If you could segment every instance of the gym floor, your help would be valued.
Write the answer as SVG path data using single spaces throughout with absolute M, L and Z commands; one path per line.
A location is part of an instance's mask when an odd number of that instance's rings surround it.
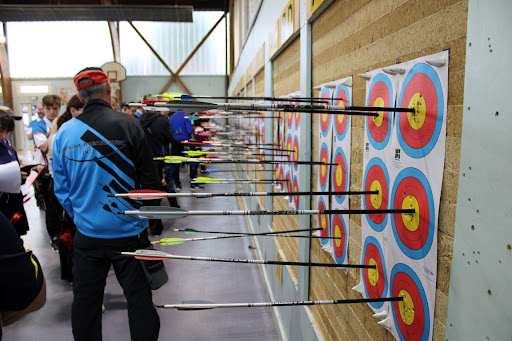
M 220 303 L 245 302 L 261 302 L 269 300 L 258 265 L 180 260 L 166 260 L 165 264 L 170 281 L 153 293 L 153 303 L 158 304 L 180 303 L 184 301 L 199 300 Z M 71 323 L 71 305 L 73 297 L 71 284 L 60 279 L 59 255 L 52 250 L 44 222 L 44 211 L 40 211 L 33 198 L 25 204 L 31 230 L 24 237 L 25 247 L 34 251 L 41 263 L 47 282 L 47 302 L 42 309 L 29 315 L 12 325 L 4 328 L 4 341 L 19 341 L 72 340 Z M 197 340 L 250 340 L 267 341 L 280 340 L 275 326 L 271 308 L 225 308 L 209 310 L 195 311 L 158 310 L 161 321 L 160 340 L 188 341 Z M 180 255 L 251 259 L 257 259 L 250 237 L 190 242 L 172 246 L 156 246 L 158 250 Z M 103 313 L 103 341 L 130 340 L 125 297 L 111 268 L 105 290 L 104 304 L 107 310 Z M 243 216 L 189 216 L 185 218 L 163 220 L 164 231 L 161 236 L 149 238 L 153 240 L 169 237 L 185 238 L 215 236 L 211 234 L 187 234 L 172 231 L 176 228 L 247 232 L 247 226 Z M 181 208 L 189 210 L 219 210 L 238 209 L 236 198 L 232 197 L 206 198 L 178 198 Z M 205 184 L 203 192 L 228 192 L 236 190 L 234 184 Z M 181 168 L 182 192 L 189 192 L 188 178 L 185 168 Z M 168 206 L 165 198 L 161 204 Z M 229 169 L 228 164 L 223 167 Z

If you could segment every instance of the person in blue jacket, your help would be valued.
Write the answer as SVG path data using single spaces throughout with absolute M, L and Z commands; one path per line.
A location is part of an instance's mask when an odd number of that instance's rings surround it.
M 135 118 L 113 110 L 110 104 L 111 88 L 106 74 L 99 68 L 85 68 L 75 76 L 74 81 L 79 97 L 86 103 L 82 114 L 63 124 L 55 136 L 53 147 L 54 192 L 60 203 L 75 223 L 77 230 L 73 240 L 73 280 L 72 329 L 75 340 L 102 340 L 101 312 L 105 285 L 109 269 L 112 264 L 127 301 L 131 340 L 157 340 L 160 326 L 159 317 L 153 305 L 150 285 L 139 260 L 118 254 L 123 251 L 132 251 L 149 244 L 147 233 L 148 221 L 139 217 L 117 214 L 121 211 L 139 209 L 143 204 L 128 198 L 111 198 L 108 194 L 139 189 L 159 189 L 158 173 L 152 159 L 151 149 L 144 135 L 144 130 Z

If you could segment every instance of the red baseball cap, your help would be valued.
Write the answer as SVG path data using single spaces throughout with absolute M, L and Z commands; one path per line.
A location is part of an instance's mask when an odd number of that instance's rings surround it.
M 77 90 L 80 90 L 91 86 L 108 82 L 108 78 L 101 68 L 95 67 L 89 67 L 82 70 L 74 76 L 74 83 Z M 83 80 L 87 80 L 83 82 L 78 83 Z

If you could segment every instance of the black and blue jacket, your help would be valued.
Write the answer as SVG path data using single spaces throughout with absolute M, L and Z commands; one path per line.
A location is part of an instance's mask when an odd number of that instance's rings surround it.
M 108 103 L 98 98 L 87 102 L 82 114 L 62 125 L 55 137 L 53 145 L 54 191 L 59 201 L 74 221 L 80 233 L 95 238 L 111 239 L 138 235 L 148 226 L 147 220 L 136 216 L 119 215 L 119 211 L 139 209 L 142 205 L 138 202 L 127 198 L 117 198 L 107 197 L 112 193 L 123 193 L 135 189 L 159 189 L 159 180 L 156 168 L 152 160 L 153 153 L 144 135 L 144 131 L 138 121 L 129 115 L 114 111 Z

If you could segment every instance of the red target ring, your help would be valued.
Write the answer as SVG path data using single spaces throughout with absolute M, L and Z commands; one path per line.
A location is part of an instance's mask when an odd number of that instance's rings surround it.
M 298 161 L 299 159 L 299 141 L 297 136 L 295 136 L 295 138 L 293 140 L 293 149 L 292 147 L 293 152 L 292 154 L 294 156 L 292 157 L 293 161 Z
M 364 191 L 379 191 L 379 194 L 365 195 L 363 203 L 364 203 L 364 208 L 369 210 L 384 209 L 388 209 L 389 177 L 383 161 L 377 158 L 374 158 L 368 163 L 364 178 Z M 385 228 L 387 219 L 387 214 L 368 214 L 367 217 L 369 223 L 374 230 L 381 231 Z
M 387 293 L 387 277 L 382 250 L 376 238 L 370 236 L 366 239 L 363 251 L 363 258 L 362 260 L 364 265 L 372 265 L 376 266 L 376 269 L 363 269 L 363 281 L 367 297 L 372 298 L 379 298 L 384 297 Z M 380 304 L 374 305 L 374 308 L 381 308 L 383 302 L 375 302 Z
M 334 191 L 339 192 L 347 191 L 348 181 L 348 173 L 347 166 L 344 154 L 342 148 L 338 148 L 335 153 L 335 157 L 334 162 L 336 164 L 333 169 L 332 176 L 333 187 Z M 335 198 L 338 203 L 342 203 L 344 201 L 345 195 L 336 195 Z
M 293 178 L 293 192 L 299 192 L 299 188 L 298 179 L 296 175 L 294 175 Z M 293 198 L 294 204 L 295 202 L 295 207 L 298 208 L 299 206 L 299 198 L 301 198 L 297 195 L 294 195 Z
M 320 237 L 324 238 L 328 237 L 330 233 L 329 228 L 329 215 L 324 214 L 320 214 L 316 216 L 318 220 L 318 226 L 323 229 L 321 230 L 320 231 Z M 317 209 L 321 211 L 326 210 L 326 204 L 323 197 L 321 195 L 318 199 L 317 205 Z M 329 239 L 324 239 L 320 239 L 321 245 L 325 245 L 329 243 Z
M 341 238 L 339 239 L 333 239 L 333 247 L 334 251 L 335 259 L 338 264 L 342 264 L 345 260 L 346 256 L 347 236 L 347 231 L 342 216 L 338 214 L 333 216 L 332 228 L 334 237 Z
M 430 327 L 430 318 L 428 304 L 424 289 L 417 275 L 411 268 L 404 264 L 398 263 L 393 268 L 391 272 L 391 295 L 394 297 L 402 297 L 404 301 L 392 302 L 393 317 L 396 326 L 396 330 L 401 340 L 408 340 L 417 341 L 429 339 Z
M 335 127 L 336 135 L 341 141 L 345 137 L 350 119 L 350 115 L 339 114 L 334 115 L 334 121 Z M 348 89 L 345 85 L 339 84 L 335 92 L 334 98 L 342 98 L 340 99 L 334 99 L 334 106 L 338 106 L 342 105 L 345 106 L 349 106 L 349 100 Z
M 289 150 L 293 150 L 293 140 L 291 134 L 288 134 L 286 140 L 286 149 Z M 288 161 L 290 161 L 294 159 L 294 157 L 293 152 L 287 152 L 288 154 Z
M 329 166 L 325 165 L 321 165 L 319 168 L 319 172 L 320 186 L 321 190 L 325 192 L 326 191 L 328 190 L 329 170 Z M 320 154 L 320 161 L 324 163 L 330 163 L 330 155 L 327 144 L 323 142 L 321 147 Z
M 383 112 L 382 124 L 377 125 L 372 118 L 368 118 L 368 123 L 370 132 L 375 141 L 379 142 L 383 142 L 386 138 L 389 132 L 389 112 Z M 376 103 L 380 103 L 382 98 L 382 106 L 387 107 L 391 107 L 391 102 L 390 93 L 388 88 L 385 83 L 381 82 L 376 83 L 370 96 L 369 101 L 370 106 L 374 106 Z

